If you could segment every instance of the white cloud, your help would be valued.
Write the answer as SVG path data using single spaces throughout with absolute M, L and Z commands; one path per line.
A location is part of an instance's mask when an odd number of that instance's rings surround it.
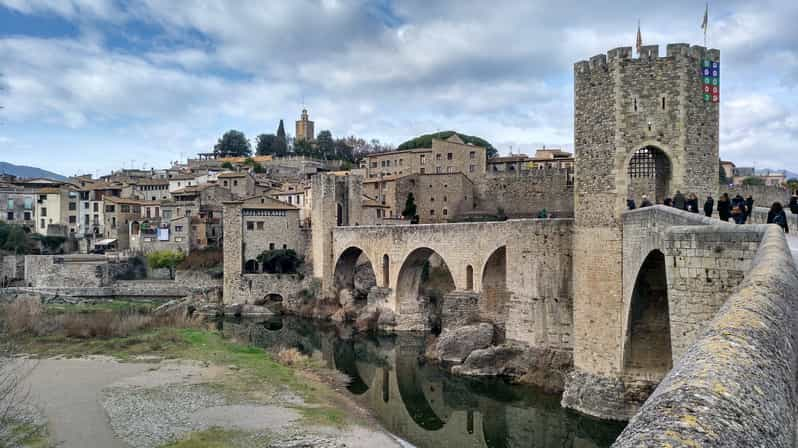
M 553 3 L 508 1 L 407 1 L 383 4 L 362 0 L 263 2 L 136 0 L 125 4 L 110 0 L 21 1 L 0 0 L 0 4 L 23 14 L 56 14 L 76 23 L 82 32 L 80 38 L 7 37 L 0 39 L 0 58 L 8 91 L 3 93 L 4 121 L 16 140 L 25 141 L 25 127 L 33 123 L 62 129 L 73 146 L 85 140 L 87 148 L 107 148 L 121 143 L 103 135 L 123 135 L 122 151 L 165 162 L 185 153 L 209 148 L 222 131 L 235 126 L 249 133 L 273 132 L 279 119 L 284 117 L 289 133 L 304 97 L 318 129 L 330 128 L 335 135 L 355 134 L 397 143 L 422 132 L 453 128 L 484 137 L 501 147 L 529 148 L 531 144 L 568 145 L 572 139 L 572 63 L 615 47 L 632 45 L 638 16 L 642 16 L 644 42 L 662 44 L 702 40 L 699 25 L 704 6 L 687 0 L 645 6 L 628 0 L 595 7 L 569 0 Z M 798 28 L 794 27 L 798 7 L 787 1 L 752 4 L 739 0 L 713 6 L 709 41 L 721 47 L 724 67 L 721 142 L 722 155 L 746 165 L 771 153 L 769 163 L 798 170 L 787 143 L 796 137 L 796 115 L 791 112 L 796 99 L 794 84 L 798 79 Z M 128 157 L 105 152 L 110 165 Z M 131 40 L 129 47 L 119 43 L 120 35 Z

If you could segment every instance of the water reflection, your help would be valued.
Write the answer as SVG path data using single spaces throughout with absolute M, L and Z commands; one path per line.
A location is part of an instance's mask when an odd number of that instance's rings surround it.
M 322 327 L 316 322 L 293 318 L 280 318 L 258 322 L 226 322 L 223 331 L 264 347 L 293 347 L 348 375 L 352 380 L 348 388 L 378 419 L 388 430 L 421 448 L 451 446 L 460 448 L 481 447 L 555 447 L 592 448 L 609 447 L 623 427 L 616 424 L 597 421 L 576 415 L 561 408 L 558 396 L 547 395 L 531 388 L 509 385 L 501 381 L 482 379 L 478 380 L 455 377 L 423 362 L 424 341 L 422 337 L 408 335 L 392 336 L 353 336 L 348 328 Z

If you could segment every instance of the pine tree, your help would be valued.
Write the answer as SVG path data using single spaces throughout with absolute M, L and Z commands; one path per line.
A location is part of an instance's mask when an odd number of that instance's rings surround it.
M 287 154 L 287 139 L 282 118 L 279 122 L 278 128 L 276 132 L 277 139 L 274 145 L 274 154 L 280 156 Z
M 415 202 L 413 193 L 412 192 L 408 194 L 406 201 L 404 209 L 401 215 L 405 218 L 409 218 L 413 219 L 417 213 L 417 208 Z

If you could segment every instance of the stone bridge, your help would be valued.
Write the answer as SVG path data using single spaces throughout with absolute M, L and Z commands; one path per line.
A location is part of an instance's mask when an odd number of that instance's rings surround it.
M 333 258 L 335 266 L 333 278 L 327 280 L 327 286 L 337 289 L 352 287 L 355 266 L 368 260 L 373 267 L 378 285 L 385 290 L 386 301 L 384 305 L 397 312 L 401 330 L 422 330 L 427 327 L 423 305 L 418 299 L 425 267 L 430 260 L 446 265 L 451 276 L 444 305 L 444 314 L 456 314 L 463 318 L 467 315 L 477 314 L 505 327 L 508 338 L 535 344 L 564 348 L 571 347 L 571 239 L 572 219 L 527 219 L 497 222 L 388 226 L 337 227 L 333 229 Z

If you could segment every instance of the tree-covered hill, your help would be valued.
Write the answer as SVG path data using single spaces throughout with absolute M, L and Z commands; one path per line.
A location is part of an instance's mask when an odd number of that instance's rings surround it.
M 433 138 L 444 140 L 456 133 L 464 143 L 470 143 L 477 146 L 486 147 L 487 157 L 490 158 L 497 156 L 498 152 L 490 143 L 480 137 L 467 135 L 454 131 L 444 131 L 423 135 L 407 141 L 398 146 L 396 150 L 405 150 L 419 148 L 431 148 Z

